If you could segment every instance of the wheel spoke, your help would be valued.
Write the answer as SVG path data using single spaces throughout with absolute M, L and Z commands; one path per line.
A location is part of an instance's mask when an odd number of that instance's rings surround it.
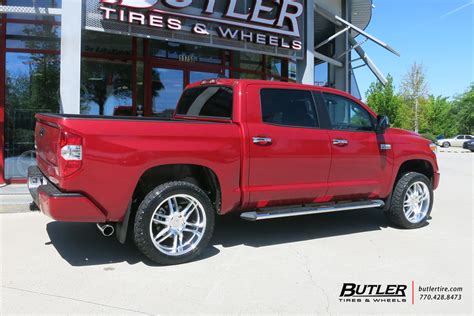
M 178 249 L 177 250 L 178 242 L 178 236 L 179 235 L 175 234 L 173 236 L 173 241 L 172 252 L 176 253 Z
M 171 214 L 173 214 L 175 212 L 172 200 L 171 199 L 171 198 L 167 200 L 170 213 Z
M 186 226 L 194 227 L 198 229 L 201 228 L 205 227 L 204 226 L 204 223 L 192 223 L 186 222 Z
M 190 202 L 186 207 L 181 213 L 181 214 L 185 219 L 187 221 L 193 212 L 197 209 L 197 205 L 196 205 L 192 202 Z
M 153 217 L 153 223 L 158 224 L 159 224 L 167 226 L 169 225 L 169 218 L 166 216 L 162 214 L 156 213 Z
M 155 236 L 155 241 L 159 244 L 170 237 L 172 234 L 169 227 L 165 228 L 159 232 L 157 236 Z
M 200 238 L 202 234 L 199 230 L 195 229 L 191 229 L 185 228 L 184 230 L 183 228 L 183 232 L 188 232 L 193 234 L 193 236 L 198 236 L 198 238 Z
M 184 236 L 182 232 L 181 232 L 178 237 L 179 237 L 178 242 L 179 242 L 178 249 L 179 251 L 183 251 L 183 238 Z

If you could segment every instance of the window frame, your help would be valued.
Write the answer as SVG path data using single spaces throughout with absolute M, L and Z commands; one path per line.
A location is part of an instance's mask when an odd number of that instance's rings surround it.
M 321 129 L 321 121 L 317 101 L 312 90 L 304 89 L 299 89 L 283 87 L 261 87 L 259 90 L 260 115 L 260 119 L 262 124 L 288 128 L 311 129 Z M 287 125 L 283 124 L 273 123 L 264 121 L 263 115 L 262 92 L 264 90 L 285 90 L 292 91 L 305 92 L 309 93 L 311 97 L 313 110 L 316 115 L 316 119 L 314 119 L 315 126 L 310 127 L 310 126 Z
M 362 104 L 344 95 L 333 92 L 327 91 L 319 91 L 319 105 L 324 111 L 327 118 L 328 129 L 336 131 L 355 132 L 376 133 L 376 127 L 377 121 L 373 114 Z M 354 104 L 359 106 L 369 117 L 370 121 L 372 125 L 372 130 L 365 130 L 343 129 L 338 129 L 333 127 L 333 124 L 326 105 L 324 95 L 326 94 L 331 95 L 343 98 Z

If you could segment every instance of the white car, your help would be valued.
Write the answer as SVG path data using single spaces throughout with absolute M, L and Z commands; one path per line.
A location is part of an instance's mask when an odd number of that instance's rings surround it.
M 474 136 L 470 135 L 458 135 L 452 138 L 444 139 L 437 140 L 437 144 L 440 146 L 447 148 L 452 146 L 455 147 L 462 147 L 464 142 L 468 141 L 469 140 L 474 139 Z

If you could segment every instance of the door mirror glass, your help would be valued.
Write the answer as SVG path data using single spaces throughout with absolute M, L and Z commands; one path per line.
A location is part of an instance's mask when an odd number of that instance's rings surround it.
M 389 118 L 386 116 L 378 115 L 377 118 L 377 131 L 380 132 L 384 132 L 389 126 Z

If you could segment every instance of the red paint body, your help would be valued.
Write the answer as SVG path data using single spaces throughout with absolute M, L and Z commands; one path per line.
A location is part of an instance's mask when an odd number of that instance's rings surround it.
M 233 119 L 229 120 L 175 117 L 168 121 L 136 119 L 90 118 L 55 115 L 37 115 L 36 137 L 38 164 L 41 171 L 60 191 L 80 194 L 84 198 L 56 199 L 40 194 L 41 210 L 55 219 L 64 221 L 119 222 L 123 220 L 135 189 L 141 176 L 149 169 L 157 166 L 181 164 L 205 166 L 214 172 L 220 185 L 222 202 L 220 214 L 276 205 L 288 205 L 356 199 L 386 199 L 392 190 L 399 167 L 407 160 L 426 160 L 434 170 L 433 185 L 437 187 L 439 180 L 438 168 L 435 155 L 429 148 L 429 141 L 411 132 L 395 129 L 387 129 L 384 133 L 339 131 L 313 128 L 290 128 L 262 123 L 259 93 L 261 88 L 299 89 L 340 94 L 362 104 L 358 100 L 342 92 L 332 89 L 295 84 L 267 81 L 218 79 L 217 85 L 233 86 L 234 92 Z M 65 178 L 58 175 L 58 154 L 59 129 L 82 137 L 83 154 L 82 167 L 76 172 Z M 272 146 L 258 146 L 252 143 L 253 136 L 265 136 L 273 138 Z M 351 142 L 345 147 L 334 146 L 331 141 L 334 137 L 347 139 Z M 380 151 L 381 143 L 392 144 L 392 150 Z M 46 132 L 44 137 L 39 136 L 41 129 Z M 375 118 L 375 113 L 363 105 Z M 199 82 L 187 87 L 201 86 Z

